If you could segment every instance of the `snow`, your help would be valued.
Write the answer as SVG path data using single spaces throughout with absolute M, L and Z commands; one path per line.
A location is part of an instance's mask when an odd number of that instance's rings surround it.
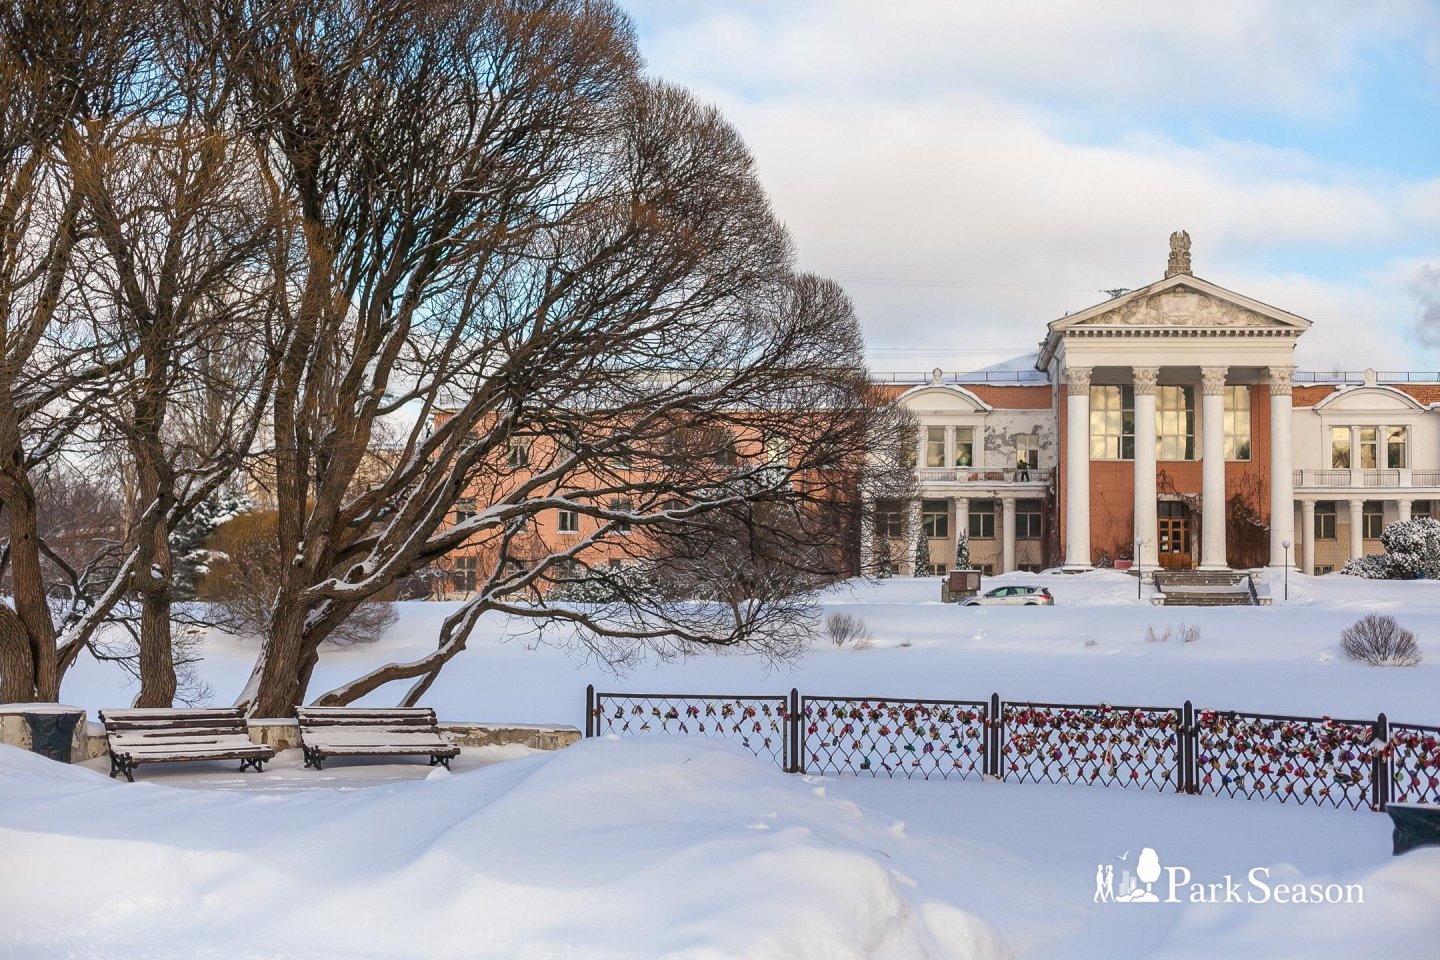
M 323 772 L 302 769 L 298 751 L 282 751 L 262 774 L 235 772 L 233 763 L 143 766 L 133 786 L 105 779 L 106 760 L 70 767 L 0 747 L 0 957 L 479 958 L 993 958 L 1423 956 L 1440 940 L 1440 848 L 1390 857 L 1389 818 L 1374 813 L 1099 787 L 786 776 L 725 742 L 701 738 L 596 738 L 551 754 L 518 747 L 463 749 L 452 774 L 409 759 L 334 760 Z M 566 645 L 534 646 L 522 623 L 489 616 L 424 699 L 440 716 L 512 724 L 582 724 L 585 683 L 615 691 L 834 695 L 971 699 L 1167 704 L 1360 718 L 1440 722 L 1440 583 L 1288 576 L 1266 573 L 1257 587 L 1272 607 L 1155 608 L 1152 590 L 1120 572 L 1073 576 L 1010 574 L 986 582 L 1049 585 L 1057 606 L 964 608 L 940 603 L 936 578 L 842 585 L 824 595 L 823 611 L 863 617 L 876 643 L 871 649 L 835 648 L 822 638 L 793 665 L 732 653 L 642 665 L 618 678 Z M 1363 904 L 1184 903 L 1136 905 L 1093 902 L 1097 864 L 1126 870 L 1147 846 L 1203 884 L 1262 870 L 1272 884 L 1360 886 Z M 426 654 L 456 603 L 409 603 L 381 642 L 324 652 L 313 693 L 383 663 Z M 1392 612 L 1432 656 L 1416 668 L 1378 668 L 1348 662 L 1339 651 L 1339 630 L 1367 612 Z M 210 635 L 199 670 L 223 703 L 245 686 L 258 645 L 256 640 Z M 92 710 L 131 699 L 119 670 L 86 660 L 65 683 L 64 698 Z M 1182 623 L 1201 629 L 1195 643 L 1146 641 Z M 384 688 L 366 702 L 392 705 L 398 693 Z
M 558 634 L 537 648 L 525 621 L 483 616 L 465 651 L 448 665 L 423 700 L 442 719 L 583 726 L 585 684 L 613 692 L 782 694 L 797 686 L 804 694 L 963 699 L 1001 698 L 1053 702 L 1180 705 L 1188 698 L 1198 707 L 1365 719 L 1384 711 L 1394 721 L 1440 724 L 1440 581 L 1374 581 L 1336 575 L 1314 578 L 1291 572 L 1288 603 L 1280 574 L 1264 572 L 1258 591 L 1274 600 L 1266 607 L 1198 608 L 1152 606 L 1152 587 L 1136 598 L 1136 578 L 1113 570 L 1078 575 L 1013 574 L 985 579 L 985 589 L 1009 583 L 1044 584 L 1056 597 L 1055 607 L 967 607 L 940 603 L 937 578 L 895 578 L 875 584 L 843 584 L 824 595 L 823 615 L 848 612 L 863 619 L 874 638 L 873 649 L 836 648 L 822 637 L 794 664 L 773 664 L 756 655 L 710 653 L 675 662 L 641 664 L 620 677 L 608 672 Z M 311 692 L 314 696 L 389 661 L 419 658 L 434 650 L 442 621 L 457 610 L 458 603 L 400 603 L 399 618 L 380 642 L 324 651 Z M 1377 668 L 1346 661 L 1339 647 L 1339 631 L 1367 612 L 1390 613 L 1415 632 L 1428 660 L 1415 668 Z M 200 648 L 199 677 L 214 688 L 217 703 L 230 703 L 245 687 L 259 646 L 257 640 L 211 635 Z M 92 711 L 128 703 L 135 696 L 127 675 L 112 666 L 83 660 L 68 675 L 61 696 Z M 1198 642 L 1146 642 L 1146 631 L 1184 623 L 1201 628 Z M 361 703 L 392 707 L 409 685 L 406 681 L 377 690 Z
M 298 772 L 282 763 L 264 778 L 230 773 L 223 789 L 182 789 L 144 780 L 132 785 L 0 747 L 0 954 L 20 960 L 72 955 L 101 958 L 519 958 L 739 960 L 997 958 L 1418 956 L 1440 936 L 1440 849 L 1422 849 L 1392 860 L 1385 816 L 1123 790 L 988 783 L 829 779 L 784 775 L 729 745 L 699 738 L 591 739 L 571 748 L 402 781 L 377 776 L 366 789 L 299 788 Z M 1096 864 L 1132 865 L 1146 846 L 1205 882 L 1267 868 L 1271 883 L 1360 884 L 1365 902 L 1330 905 L 1160 903 L 1141 907 L 1093 902 Z

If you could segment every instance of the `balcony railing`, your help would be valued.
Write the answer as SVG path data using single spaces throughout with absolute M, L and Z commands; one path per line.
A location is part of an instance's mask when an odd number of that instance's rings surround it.
M 956 483 L 967 484 L 1025 483 L 1043 485 L 1049 482 L 1052 471 L 1047 468 L 1022 469 L 1018 468 L 993 469 L 964 467 L 944 468 L 927 468 L 918 468 L 917 479 L 923 483 Z
M 1293 482 L 1296 487 L 1401 488 L 1440 486 L 1440 469 L 1391 469 L 1303 469 L 1294 471 Z

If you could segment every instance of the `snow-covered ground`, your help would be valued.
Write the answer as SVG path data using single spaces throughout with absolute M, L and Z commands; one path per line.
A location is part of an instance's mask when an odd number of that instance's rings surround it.
M 798 662 L 775 666 L 757 655 L 708 654 L 673 663 L 643 665 L 618 678 L 563 644 L 532 647 L 523 623 L 485 618 L 465 652 L 448 666 L 424 699 L 444 720 L 583 724 L 585 685 L 613 691 L 745 694 L 785 693 L 793 686 L 810 695 L 978 699 L 997 691 L 1008 700 L 1167 705 L 1193 700 L 1196 706 L 1365 719 L 1385 710 L 1392 720 L 1440 724 L 1440 581 L 1372 582 L 1334 575 L 1315 579 L 1292 573 L 1287 605 L 1280 579 L 1268 574 L 1260 589 L 1274 595 L 1274 606 L 1234 608 L 1155 607 L 1135 596 L 1136 579 L 1121 573 L 1098 572 L 1077 576 L 1015 574 L 987 579 L 987 587 L 1007 583 L 1045 583 L 1056 597 L 1056 607 L 962 607 L 938 602 L 939 580 L 898 578 L 875 584 L 844 584 L 826 594 L 824 611 L 858 614 L 875 637 L 872 649 L 835 648 L 822 639 Z M 376 644 L 324 653 L 311 693 L 318 693 L 385 662 L 415 658 L 433 649 L 440 624 L 454 603 L 401 603 L 399 622 Z M 1416 633 L 1428 659 L 1416 668 L 1375 668 L 1345 661 L 1338 648 L 1340 629 L 1372 610 L 1391 614 Z M 206 642 L 201 672 L 214 689 L 216 702 L 229 702 L 240 692 L 253 662 L 258 642 L 217 636 Z M 116 668 L 83 661 L 67 678 L 61 697 L 89 710 L 127 704 L 134 693 Z M 1148 626 L 1159 634 L 1184 622 L 1201 628 L 1197 642 L 1147 642 Z M 399 684 L 375 692 L 367 703 L 392 705 L 404 690 Z
M 473 958 L 741 958 L 1358 957 L 1431 956 L 1440 940 L 1440 848 L 1390 857 L 1389 819 L 1379 814 L 1094 787 L 800 777 L 782 774 L 730 745 L 698 738 L 595 739 L 556 753 L 465 751 L 453 775 L 410 762 L 332 763 L 323 774 L 304 771 L 290 750 L 257 776 L 224 766 L 142 768 L 133 786 L 0 747 L 0 957 Z M 1291 576 L 1289 604 L 1278 581 L 1263 584 L 1276 606 L 1234 609 L 1157 608 L 1135 597 L 1134 578 L 1102 572 L 1076 577 L 1014 575 L 989 582 L 1045 582 L 1057 607 L 963 608 L 937 603 L 935 579 L 845 586 L 826 595 L 825 611 L 861 615 L 875 637 L 872 649 L 836 648 L 821 640 L 798 663 L 776 666 L 752 656 L 711 654 L 613 676 L 564 646 L 532 648 L 512 623 L 490 619 L 425 698 L 447 720 L 582 724 L 584 686 L 651 692 L 781 693 L 796 685 L 809 694 L 1019 699 L 1210 706 L 1440 723 L 1440 585 Z M 1178 883 L 1175 903 L 1095 903 L 1096 867 L 1111 866 L 1118 887 L 1148 846 L 1167 869 L 1153 887 L 1162 901 L 1183 872 L 1224 900 L 1227 874 L 1241 899 L 1260 892 L 1246 877 L 1337 892 L 1359 885 L 1364 903 L 1189 903 L 1194 890 Z M 428 649 L 450 604 L 404 604 L 398 624 L 376 645 L 326 653 L 317 672 L 317 688 Z M 1339 655 L 1339 629 L 1371 610 L 1389 612 L 1417 633 L 1429 660 L 1406 670 L 1357 666 Z M 255 641 L 213 636 L 201 671 L 224 702 L 244 685 Z M 131 694 L 113 669 L 86 662 L 67 682 L 64 699 L 93 709 L 126 702 Z M 1181 621 L 1201 628 L 1199 640 L 1185 644 L 1172 634 Z
M 376 779 L 368 790 L 274 789 L 256 776 L 254 791 L 181 789 L 146 780 L 130 785 L 0 746 L 0 955 L 23 960 L 70 956 L 102 958 L 508 958 L 755 960 L 962 958 L 1259 957 L 1282 958 L 1430 956 L 1440 938 L 1440 848 L 1389 857 L 1388 819 L 1380 815 L 1118 790 L 986 783 L 827 779 L 784 775 L 726 744 L 697 738 L 599 739 L 454 774 L 437 770 L 412 783 Z M 1359 886 L 1364 903 L 1189 903 L 1190 887 L 1180 885 L 1176 903 L 1095 903 L 1096 866 L 1133 869 L 1145 846 L 1196 882 L 1224 884 L 1227 873 L 1248 898 L 1251 869 L 1269 885 Z M 1152 888 L 1162 902 L 1170 895 L 1168 871 Z

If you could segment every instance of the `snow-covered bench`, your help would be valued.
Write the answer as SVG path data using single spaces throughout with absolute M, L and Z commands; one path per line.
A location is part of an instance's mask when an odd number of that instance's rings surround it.
M 102 710 L 100 716 L 106 730 L 111 766 L 110 777 L 123 773 L 128 781 L 133 782 L 133 770 L 138 764 L 166 762 L 239 759 L 241 772 L 249 767 L 260 773 L 263 763 L 275 757 L 272 746 L 251 742 L 243 711 L 239 708 L 208 708 L 204 709 L 136 709 Z
M 320 707 L 296 707 L 306 767 L 321 769 L 326 758 L 351 756 L 429 756 L 431 765 L 440 764 L 449 769 L 449 761 L 460 754 L 459 748 L 446 739 L 438 728 L 434 710 L 427 708 L 399 708 L 387 709 Z

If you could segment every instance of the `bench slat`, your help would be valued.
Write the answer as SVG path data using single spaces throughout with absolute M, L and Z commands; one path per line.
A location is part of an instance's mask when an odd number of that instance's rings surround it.
M 275 757 L 272 746 L 251 742 L 242 709 L 233 707 L 197 709 L 129 709 L 100 711 L 112 757 L 112 777 L 121 771 L 131 780 L 131 769 L 137 764 L 205 760 L 240 759 L 242 772 L 249 763 L 259 770 L 259 763 Z
M 356 756 L 411 755 L 426 756 L 446 762 L 460 753 L 460 749 L 445 738 L 438 728 L 433 708 L 403 708 L 385 709 L 330 707 L 300 707 L 296 710 L 308 765 L 333 756 Z
M 315 749 L 322 757 L 343 756 L 382 755 L 448 756 L 453 757 L 460 755 L 460 748 L 452 744 L 433 747 L 401 747 L 388 745 L 369 745 L 321 746 Z

